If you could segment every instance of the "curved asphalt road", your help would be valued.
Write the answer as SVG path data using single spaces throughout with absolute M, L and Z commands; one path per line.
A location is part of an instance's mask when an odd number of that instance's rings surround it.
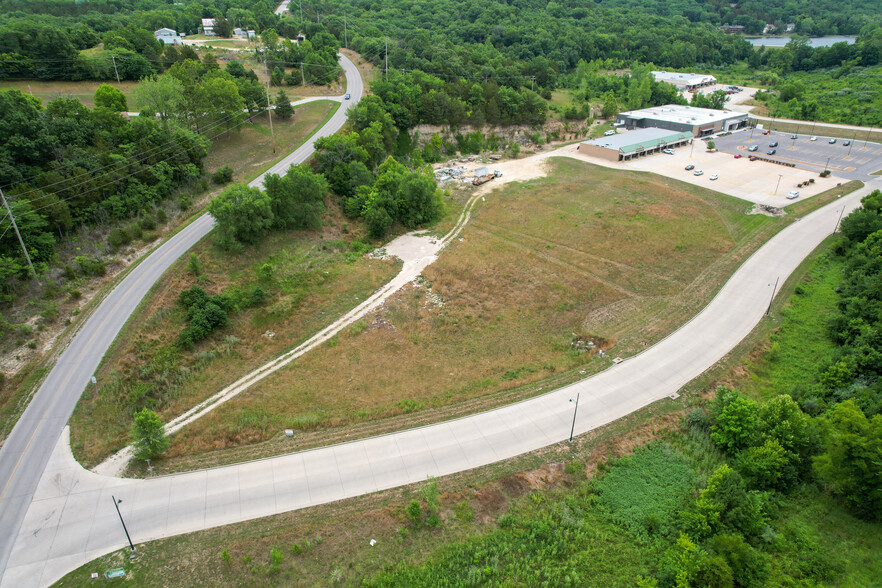
M 11 580 L 6 570 L 13 544 L 51 454 L 82 392 L 89 383 L 104 354 L 145 294 L 173 262 L 186 252 L 213 228 L 214 220 L 206 213 L 169 239 L 131 271 L 100 305 L 81 328 L 57 361 L 0 450 L 0 569 L 3 586 L 22 586 L 21 579 Z M 354 64 L 344 56 L 339 57 L 345 73 L 351 101 L 342 101 L 343 105 L 312 138 L 271 168 L 266 173 L 284 174 L 290 165 L 304 161 L 313 151 L 313 140 L 333 134 L 344 125 L 348 107 L 357 103 L 363 94 L 363 82 Z M 263 174 L 248 185 L 263 187 Z M 25 580 L 29 586 L 39 582 L 39 575 Z

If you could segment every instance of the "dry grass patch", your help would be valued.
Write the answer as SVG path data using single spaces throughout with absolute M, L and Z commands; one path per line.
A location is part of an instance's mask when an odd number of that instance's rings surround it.
M 660 339 L 702 308 L 742 261 L 789 220 L 746 214 L 747 204 L 702 188 L 654 175 L 608 169 L 561 158 L 548 178 L 503 187 L 479 204 L 463 234 L 424 273 L 423 280 L 397 293 L 379 312 L 266 379 L 206 417 L 190 425 L 173 440 L 172 455 L 181 455 L 207 447 L 248 427 L 250 441 L 275 440 L 285 427 L 301 430 L 294 442 L 285 444 L 286 450 L 301 449 L 320 439 L 326 443 L 474 411 L 533 395 L 543 389 L 607 367 L 612 355 L 629 355 Z M 165 467 L 191 467 L 190 456 Z M 602 360 L 596 352 L 603 347 L 610 353 Z M 285 451 L 274 444 L 269 452 Z M 382 423 L 371 429 L 365 423 Z
M 103 83 L 107 83 L 123 92 L 127 99 L 130 110 L 135 111 L 134 92 L 139 83 L 135 81 L 113 82 L 91 81 L 33 81 L 0 81 L 0 91 L 16 89 L 26 94 L 31 94 L 42 101 L 44 105 L 56 97 L 76 98 L 87 108 L 94 108 L 94 91 Z

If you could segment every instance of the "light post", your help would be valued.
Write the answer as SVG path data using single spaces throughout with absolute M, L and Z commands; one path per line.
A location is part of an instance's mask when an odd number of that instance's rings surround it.
M 751 143 L 752 141 L 752 136 L 756 126 L 755 122 L 753 126 L 751 126 L 751 130 L 749 140 L 748 142 Z
M 794 134 L 793 136 L 791 150 L 795 149 L 795 143 L 797 135 L 798 134 Z
M 690 158 L 691 160 L 692 156 L 694 148 L 694 137 L 693 139 L 690 143 L 691 146 L 690 151 Z
M 842 210 L 841 210 L 832 234 L 835 234 L 837 230 L 844 212 L 845 207 L 843 206 Z
M 831 157 L 828 157 L 826 163 L 825 162 L 825 167 L 824 171 L 826 172 L 828 169 L 828 167 L 829 161 Z
M 783 176 L 782 174 L 779 174 L 779 179 L 776 185 L 775 191 L 774 194 L 775 196 L 777 193 L 777 191 L 780 184 L 780 182 Z
M 780 277 L 777 277 L 776 280 L 772 293 L 769 304 L 767 309 L 766 316 L 769 316 L 771 308 L 772 303 L 777 289 L 777 287 Z
M 575 401 L 574 413 L 569 441 L 569 443 L 572 443 L 574 434 L 574 430 L 580 395 L 577 391 L 577 397 Z M 573 402 L 573 399 L 570 399 L 570 402 Z
M 133 555 L 136 550 L 132 543 L 130 537 L 118 506 L 118 504 L 122 502 L 122 499 L 118 500 L 112 495 L 113 502 L 122 525 Z
M 869 136 L 871 133 L 873 129 L 873 127 L 870 127 L 870 130 L 868 130 L 867 135 L 866 135 L 864 144 L 861 150 L 866 150 L 866 148 Z
M 855 140 L 856 136 L 856 132 L 855 132 L 852 139 L 849 144 L 849 149 L 846 158 L 847 161 L 850 157 L 850 153 L 854 145 Z

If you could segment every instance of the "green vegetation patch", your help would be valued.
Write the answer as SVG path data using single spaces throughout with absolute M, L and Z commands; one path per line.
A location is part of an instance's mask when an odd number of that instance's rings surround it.
M 594 486 L 603 503 L 614 519 L 639 537 L 655 533 L 662 529 L 668 529 L 673 522 L 675 512 L 686 504 L 697 484 L 696 475 L 683 456 L 665 442 L 657 442 L 637 450 L 632 456 L 620 460 Z

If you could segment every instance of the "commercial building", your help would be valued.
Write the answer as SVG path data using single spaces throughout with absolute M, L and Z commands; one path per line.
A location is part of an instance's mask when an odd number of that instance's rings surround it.
M 578 152 L 591 156 L 598 157 L 612 161 L 626 161 L 647 155 L 658 153 L 667 148 L 674 148 L 689 144 L 694 136 L 689 132 L 673 132 L 669 130 L 656 128 L 647 128 L 581 142 L 577 147 Z
M 692 73 L 684 73 L 661 71 L 652 71 L 651 74 L 656 82 L 663 82 L 671 84 L 683 91 L 689 91 L 704 87 L 715 85 L 717 81 L 715 77 L 711 75 Z
M 175 30 L 168 28 L 162 28 L 155 31 L 154 34 L 155 38 L 163 42 L 164 44 L 169 45 L 180 44 L 182 41 L 182 37 Z
M 679 105 L 667 105 L 620 113 L 617 116 L 617 125 L 629 129 L 653 127 L 672 131 L 689 132 L 695 137 L 701 137 L 724 131 L 730 131 L 747 125 L 748 114 L 730 111 L 710 109 Z

